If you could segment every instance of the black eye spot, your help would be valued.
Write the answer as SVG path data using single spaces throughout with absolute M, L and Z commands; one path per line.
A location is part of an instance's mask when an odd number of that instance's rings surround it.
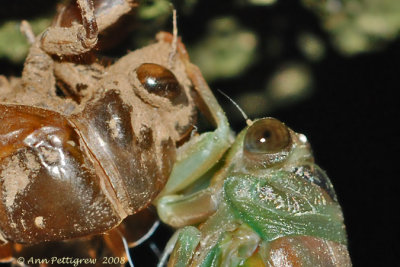
M 294 174 L 310 182 L 319 186 L 327 192 L 327 193 L 332 199 L 333 200 L 337 202 L 337 197 L 332 184 L 329 179 L 327 175 L 321 168 L 314 164 L 312 165 L 305 165 L 294 168 L 293 171 Z
M 174 74 L 169 70 L 161 65 L 150 63 L 144 63 L 136 69 L 137 76 L 140 82 L 146 90 L 150 93 L 173 100 L 178 97 L 181 93 L 182 89 Z
M 265 118 L 255 122 L 254 124 L 250 126 L 246 134 L 244 141 L 244 148 L 246 152 L 258 154 L 273 154 L 286 150 L 290 147 L 292 141 L 291 138 L 290 133 L 287 127 L 277 119 L 269 118 Z

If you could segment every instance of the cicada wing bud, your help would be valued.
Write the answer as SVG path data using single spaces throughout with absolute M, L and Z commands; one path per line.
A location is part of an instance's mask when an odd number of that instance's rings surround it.
M 77 129 L 63 116 L 56 112 L 33 107 L 18 105 L 0 105 L 0 120 L 2 124 L 0 132 L 0 229 L 5 239 L 21 243 L 35 243 L 45 241 L 59 240 L 103 232 L 119 224 L 125 215 L 119 212 L 115 197 L 101 169 L 90 154 Z

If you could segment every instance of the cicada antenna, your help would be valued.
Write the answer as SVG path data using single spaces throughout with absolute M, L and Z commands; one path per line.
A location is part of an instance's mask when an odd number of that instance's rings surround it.
M 233 103 L 233 104 L 240 112 L 244 118 L 246 122 L 247 125 L 249 126 L 253 123 L 252 120 L 249 119 L 247 115 L 239 105 L 231 98 L 225 93 L 219 89 L 217 89 L 219 93 L 221 93 L 223 95 Z
M 176 54 L 177 50 L 178 33 L 177 22 L 177 14 L 176 10 L 172 4 L 173 20 L 173 37 L 171 45 L 171 51 L 169 55 L 168 63 L 169 67 L 172 67 L 174 58 Z

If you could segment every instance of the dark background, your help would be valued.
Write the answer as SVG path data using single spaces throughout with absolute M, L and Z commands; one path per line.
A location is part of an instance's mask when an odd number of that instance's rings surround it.
M 400 151 L 398 132 L 396 125 L 399 121 L 398 95 L 400 80 L 400 40 L 395 40 L 382 50 L 350 57 L 343 56 L 328 44 L 325 59 L 311 65 L 315 80 L 315 92 L 311 97 L 304 101 L 275 111 L 265 115 L 277 117 L 296 131 L 304 133 L 312 144 L 317 163 L 326 170 L 335 188 L 343 210 L 348 233 L 350 253 L 354 266 L 400 266 L 397 259 L 399 255 L 400 223 L 397 179 L 399 170 L 398 155 Z M 242 88 L 257 88 L 258 83 L 264 82 L 265 71 L 287 58 L 302 58 L 294 43 L 294 36 L 296 32 L 306 29 L 317 34 L 329 44 L 329 37 L 319 25 L 319 21 L 315 15 L 295 1 L 278 0 L 278 4 L 272 8 L 254 7 L 239 10 L 232 7 L 228 1 L 220 1 L 204 0 L 197 6 L 195 15 L 190 17 L 181 16 L 178 21 L 179 31 L 185 43 L 195 42 L 201 32 L 205 30 L 203 22 L 209 18 L 232 13 L 239 18 L 241 23 L 260 32 L 274 30 L 274 22 L 281 19 L 287 23 L 279 29 L 285 41 L 283 55 L 271 62 L 260 61 L 240 76 L 233 79 L 223 80 L 210 84 L 211 88 L 219 88 L 234 98 Z M 8 10 L 2 7 L 0 19 L 29 17 L 49 8 L 45 1 L 14 1 Z M 150 242 L 154 242 L 161 247 L 166 241 L 170 232 L 166 227 L 162 227 L 151 240 L 133 251 L 133 256 L 136 266 L 148 266 L 152 252 L 149 247 Z M 13 65 L 4 60 L 0 60 L 0 73 L 19 75 L 22 66 Z M 246 123 L 240 121 L 232 126 L 238 131 L 244 127 Z M 231 104 L 221 96 L 217 96 L 224 107 Z M 238 114 L 227 114 L 233 122 Z

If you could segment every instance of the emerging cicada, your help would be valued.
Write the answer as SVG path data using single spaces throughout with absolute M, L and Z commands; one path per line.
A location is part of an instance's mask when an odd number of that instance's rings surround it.
M 197 178 L 189 182 L 181 179 L 176 167 L 179 166 L 179 160 L 162 194 L 157 200 L 158 213 L 163 221 L 177 228 L 181 227 L 170 240 L 160 265 L 163 265 L 168 254 L 172 252 L 167 266 L 339 266 L 352 266 L 346 245 L 347 241 L 342 213 L 332 185 L 324 171 L 315 164 L 307 138 L 303 135 L 296 133 L 278 120 L 273 118 L 263 118 L 253 122 L 237 136 L 236 140 L 221 161 Z
M 121 229 L 120 223 L 150 204 L 162 189 L 159 198 L 154 201 L 162 220 L 175 227 L 184 227 L 176 233 L 169 243 L 165 255 L 172 251 L 169 266 L 347 266 L 351 264 L 346 247 L 346 235 L 341 211 L 331 184 L 324 172 L 315 164 L 306 137 L 296 133 L 275 119 L 266 118 L 255 121 L 234 139 L 224 114 L 196 67 L 190 63 L 183 45 L 169 34 L 159 34 L 157 43 L 131 53 L 112 64 L 106 63 L 93 56 L 92 49 L 96 46 L 98 34 L 112 25 L 135 4 L 131 1 L 102 1 L 77 0 L 77 7 L 61 11 L 54 25 L 37 38 L 32 38 L 32 46 L 24 68 L 23 76 L 9 84 L 1 76 L 0 93 L 0 242 L 0 259 L 8 259 L 20 253 L 49 246 L 56 250 L 61 243 L 40 243 L 95 235 L 107 232 L 106 242 L 114 255 L 120 251 L 113 238 L 128 234 L 131 229 Z M 217 126 L 215 131 L 191 137 L 195 116 L 195 107 L 199 108 L 209 120 Z M 92 256 L 92 250 L 103 245 L 98 235 L 84 239 L 76 239 L 68 243 Z M 61 99 L 56 93 L 56 83 L 66 97 Z M 39 243 L 40 247 L 26 246 Z M 230 150 L 221 158 L 232 143 Z M 25 244 L 24 250 L 18 243 Z

